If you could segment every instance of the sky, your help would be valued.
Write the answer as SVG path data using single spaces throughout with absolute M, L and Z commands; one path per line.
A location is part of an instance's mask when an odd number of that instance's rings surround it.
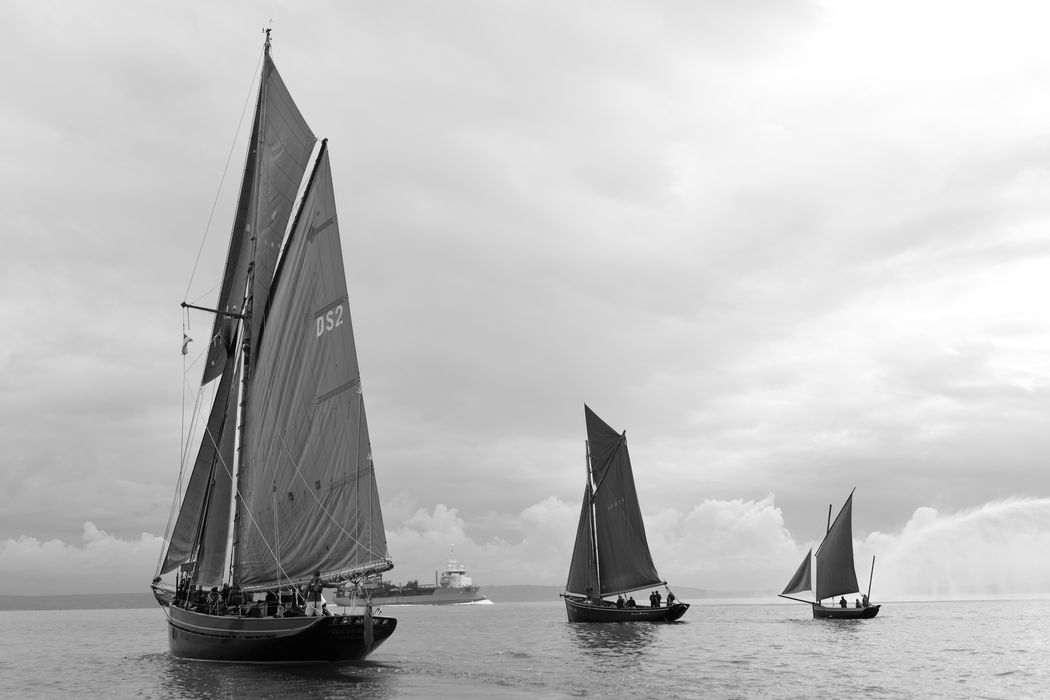
M 141 591 L 155 575 L 178 475 L 185 404 L 200 377 L 199 356 L 182 357 L 183 300 L 208 306 L 217 296 L 243 155 L 246 112 L 268 24 L 275 63 L 313 131 L 328 138 L 373 452 L 395 580 L 432 579 L 453 546 L 477 584 L 565 584 L 584 480 L 584 403 L 627 436 L 654 562 L 669 583 L 718 591 L 778 593 L 852 489 L 859 579 L 877 557 L 872 598 L 1050 592 L 1050 428 L 1050 45 L 1044 39 L 1050 13 L 1043 2 L 841 1 L 380 2 L 15 2 L 6 3 L 0 180 L 5 215 L 0 237 L 0 594 Z M 186 333 L 203 339 L 211 320 L 193 315 Z

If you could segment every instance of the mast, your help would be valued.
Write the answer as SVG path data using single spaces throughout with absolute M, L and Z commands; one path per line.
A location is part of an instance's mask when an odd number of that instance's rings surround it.
M 875 561 L 875 557 L 874 554 L 872 558 L 872 562 L 871 571 L 869 577 L 869 584 L 867 592 L 867 598 L 870 603 L 870 594 L 873 576 L 874 565 Z
M 595 519 L 596 513 L 594 503 L 594 488 L 589 441 L 585 440 L 586 465 L 589 500 L 588 506 L 590 515 L 589 520 L 590 532 L 589 532 L 593 555 L 595 570 L 595 582 L 597 586 L 597 590 L 598 598 L 601 599 L 602 593 L 600 567 L 598 556 L 597 535 L 597 531 Z
M 256 157 L 253 162 L 254 170 L 252 174 L 248 224 L 250 228 L 251 251 L 247 268 L 240 348 L 242 368 L 237 415 L 237 430 L 238 440 L 235 458 L 234 490 L 235 498 L 230 561 L 231 579 L 235 586 L 238 582 L 234 574 L 237 570 L 237 534 L 240 530 L 241 510 L 240 485 L 247 466 L 244 459 L 244 447 L 243 438 L 246 433 L 247 419 L 247 406 L 251 372 L 252 325 L 256 252 L 258 229 L 256 225 L 256 216 L 262 158 Z M 256 125 L 254 131 L 256 142 L 249 147 L 259 154 L 264 149 L 265 131 L 264 119 L 270 60 L 270 27 L 265 29 L 264 53 L 257 105 Z

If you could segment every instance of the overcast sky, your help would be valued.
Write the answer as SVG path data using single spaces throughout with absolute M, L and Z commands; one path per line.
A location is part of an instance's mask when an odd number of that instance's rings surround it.
M 852 487 L 860 576 L 877 555 L 873 596 L 948 595 L 982 584 L 1008 592 L 1050 591 L 1050 332 L 1050 14 L 1041 1 L 627 2 L 46 2 L 15 0 L 4 12 L 0 260 L 0 593 L 142 591 L 154 574 L 179 469 L 183 397 L 200 376 L 199 364 L 183 376 L 181 300 L 208 305 L 217 294 L 244 151 L 236 132 L 258 70 L 263 26 L 272 19 L 274 61 L 314 132 L 329 140 L 364 391 L 395 579 L 432 579 L 452 544 L 478 584 L 565 583 L 584 479 L 584 402 L 617 430 L 626 430 L 655 564 L 671 584 L 778 593 Z M 211 319 L 191 316 L 189 335 L 205 339 Z

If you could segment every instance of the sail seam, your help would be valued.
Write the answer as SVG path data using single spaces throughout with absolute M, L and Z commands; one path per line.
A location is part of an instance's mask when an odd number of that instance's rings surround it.
M 360 385 L 360 378 L 358 377 L 322 395 L 318 396 L 315 400 L 315 405 L 322 403 L 332 398 L 337 395 Z

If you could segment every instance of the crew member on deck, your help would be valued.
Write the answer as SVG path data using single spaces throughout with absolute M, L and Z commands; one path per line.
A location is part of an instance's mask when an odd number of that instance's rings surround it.
M 321 597 L 323 586 L 320 577 L 320 571 L 316 570 L 306 586 L 306 599 L 305 616 L 321 616 L 323 613 L 321 605 Z
M 846 608 L 847 606 L 847 602 L 843 595 L 840 599 L 840 600 L 839 604 L 841 608 Z

